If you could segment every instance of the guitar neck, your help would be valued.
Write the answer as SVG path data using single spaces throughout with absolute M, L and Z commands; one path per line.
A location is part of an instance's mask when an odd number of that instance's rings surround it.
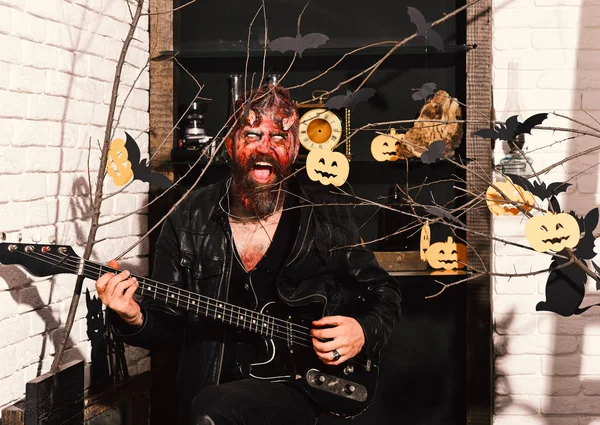
M 252 332 L 269 337 L 290 334 L 293 327 L 292 323 L 261 313 L 169 285 L 143 277 L 132 274 L 130 275 L 138 280 L 139 286 L 136 290 L 136 294 L 155 300 L 163 302 L 169 306 L 186 310 L 204 317 L 222 322 Z M 117 274 L 120 270 L 85 260 L 82 272 L 85 277 L 96 280 L 104 273 L 109 272 Z M 77 274 L 77 270 L 69 272 Z
M 291 345 L 296 337 L 302 337 L 306 343 L 311 339 L 308 328 L 301 326 L 290 321 L 238 306 L 140 276 L 130 275 L 138 280 L 139 286 L 135 293 L 140 295 L 179 309 L 183 309 L 201 316 L 222 322 L 267 337 L 285 339 Z M 65 273 L 83 276 L 95 281 L 102 275 L 107 272 L 118 274 L 120 270 L 87 260 L 80 259 L 70 246 L 59 246 L 32 244 L 10 243 L 0 243 L 0 264 L 17 264 L 22 265 L 34 275 L 43 276 Z

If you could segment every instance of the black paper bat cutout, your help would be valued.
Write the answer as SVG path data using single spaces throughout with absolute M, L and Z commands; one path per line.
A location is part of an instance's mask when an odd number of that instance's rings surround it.
M 585 293 L 585 284 L 587 279 L 587 275 L 579 266 L 572 264 L 559 269 L 555 269 L 557 267 L 563 264 L 569 260 L 554 256 L 550 266 L 554 269 L 550 273 L 547 281 L 545 290 L 546 300 L 538 303 L 536 306 L 536 311 L 550 311 L 566 317 L 583 313 L 593 305 L 582 308 L 580 306 L 583 300 Z
M 445 159 L 444 151 L 446 147 L 446 143 L 442 140 L 439 140 L 432 143 L 428 146 L 426 151 L 421 154 L 421 161 L 426 164 L 434 163 L 439 159 Z
M 423 84 L 420 89 L 417 89 L 412 95 L 412 99 L 416 101 L 423 100 L 424 100 L 428 97 L 434 94 L 434 92 L 437 88 L 437 86 L 435 82 L 429 82 Z
M 542 200 L 554 197 L 561 193 L 566 191 L 571 184 L 563 182 L 554 182 L 546 186 L 545 182 L 539 183 L 536 180 L 532 183 L 524 177 L 512 174 L 504 174 L 515 184 L 520 186 L 533 194 Z
M 541 114 L 536 114 L 528 118 L 522 123 L 518 121 L 518 115 L 511 116 L 507 119 L 505 124 L 497 123 L 493 129 L 482 129 L 478 130 L 473 134 L 483 138 L 487 138 L 505 140 L 505 141 L 514 140 L 518 135 L 527 133 L 531 135 L 531 130 L 537 125 L 542 123 L 547 117 L 548 113 L 539 113 Z
M 291 51 L 297 52 L 301 59 L 303 51 L 310 48 L 316 48 L 330 40 L 326 35 L 319 33 L 310 33 L 303 36 L 297 33 L 295 37 L 280 37 L 269 42 L 268 47 L 272 50 L 284 53 L 291 50 Z
M 441 218 L 445 218 L 450 220 L 461 226 L 463 226 L 463 224 L 460 220 L 453 216 L 450 212 L 443 208 L 439 206 L 435 205 L 431 206 L 425 207 L 425 211 L 431 214 Z
M 340 109 L 345 107 L 351 109 L 359 103 L 367 100 L 373 96 L 376 92 L 375 88 L 370 88 L 366 87 L 368 88 L 363 88 L 353 93 L 349 89 L 345 95 L 334 96 L 327 101 L 325 105 L 327 108 L 334 109 Z
M 444 47 L 443 42 L 439 34 L 431 27 L 431 23 L 427 23 L 422 13 L 417 9 L 413 7 L 407 7 L 408 14 L 412 23 L 417 27 L 417 31 L 418 35 L 424 37 L 426 41 L 427 45 L 433 46 L 435 48 L 442 53 L 444 51 Z
M 128 159 L 131 163 L 131 168 L 134 175 L 134 179 L 149 183 L 150 185 L 165 189 L 169 188 L 173 184 L 169 178 L 160 173 L 152 172 L 146 158 L 140 161 L 141 155 L 140 149 L 134 139 L 125 131 L 126 137 L 125 148 L 128 154 Z
M 597 207 L 588 212 L 584 218 L 579 217 L 573 213 L 571 213 L 576 219 L 579 222 L 580 230 L 584 234 L 575 248 L 574 254 L 581 260 L 589 260 L 597 256 L 594 250 L 595 246 L 595 238 L 593 232 L 598 224 L 599 218 L 599 211 Z

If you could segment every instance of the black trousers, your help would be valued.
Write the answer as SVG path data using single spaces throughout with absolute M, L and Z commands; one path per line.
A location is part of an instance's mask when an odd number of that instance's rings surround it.
M 192 401 L 190 425 L 315 425 L 318 413 L 301 391 L 283 383 L 275 383 L 253 379 L 246 379 L 204 388 Z

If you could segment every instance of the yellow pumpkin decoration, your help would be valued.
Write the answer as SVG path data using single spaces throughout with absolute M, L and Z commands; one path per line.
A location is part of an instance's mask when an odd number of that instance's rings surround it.
M 308 152 L 306 163 L 306 168 L 308 176 L 311 180 L 320 182 L 324 185 L 329 185 L 340 186 L 345 183 L 349 175 L 349 163 L 345 155 L 339 152 L 316 148 Z
M 122 186 L 129 182 L 134 175 L 131 162 L 128 159 L 128 152 L 126 148 L 126 143 L 123 139 L 117 138 L 111 142 L 108 154 L 106 170 L 108 175 L 112 177 L 115 185 Z
M 405 135 L 397 134 L 396 133 L 395 129 L 391 129 L 389 135 L 387 134 L 379 135 L 372 140 L 371 145 L 371 153 L 374 159 L 380 162 L 391 161 L 395 161 L 401 158 L 397 154 L 401 145 L 400 139 Z
M 427 261 L 427 250 L 430 248 L 431 232 L 428 221 L 422 226 L 420 237 L 420 257 L 422 261 Z
M 535 204 L 534 196 L 528 191 L 524 190 L 521 186 L 515 184 L 508 178 L 503 182 L 498 182 L 494 184 L 509 200 L 518 204 L 526 212 L 530 211 Z M 522 211 L 515 205 L 506 200 L 494 187 L 490 186 L 486 192 L 486 202 L 489 209 L 494 215 L 509 215 L 514 216 Z
M 448 270 L 465 267 L 467 254 L 466 245 L 454 242 L 452 237 L 448 237 L 446 242 L 438 242 L 431 245 L 427 251 L 427 260 L 430 266 L 435 269 L 443 269 Z
M 560 214 L 547 213 L 547 214 L 535 216 L 528 220 L 525 229 L 526 237 L 531 247 L 538 252 L 552 251 L 557 252 L 567 248 L 572 248 L 576 246 L 580 239 L 580 229 L 577 220 L 571 215 L 567 213 L 558 213 Z

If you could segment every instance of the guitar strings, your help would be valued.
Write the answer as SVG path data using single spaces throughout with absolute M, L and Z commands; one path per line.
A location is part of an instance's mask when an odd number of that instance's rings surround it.
M 211 298 L 182 288 L 176 288 L 180 298 L 183 291 L 185 298 L 183 303 L 177 302 L 177 307 L 187 302 L 189 310 L 193 311 L 189 306 L 189 301 L 197 297 L 200 303 L 205 303 L 207 307 L 202 306 L 205 311 L 215 313 L 214 319 L 218 319 L 216 315 L 218 308 L 217 304 L 223 305 L 224 314 L 221 320 L 225 322 L 227 318 L 231 325 L 236 320 L 234 308 L 238 310 L 237 314 L 243 311 L 250 315 L 250 319 L 263 317 L 263 326 L 267 318 L 267 328 L 264 335 L 269 337 L 268 326 L 271 325 L 271 338 L 275 337 L 287 341 L 289 345 L 293 346 L 294 344 L 305 347 L 311 347 L 312 336 L 308 333 L 299 330 L 294 332 L 294 328 L 302 328 L 308 330 L 309 328 L 301 325 L 251 310 L 233 305 L 229 303 L 217 300 L 212 300 L 215 303 L 214 308 L 211 306 Z M 48 252 L 41 254 L 35 253 L 33 254 L 22 251 L 14 251 L 27 256 L 33 257 L 41 261 L 56 267 L 62 264 L 67 264 L 72 267 L 71 272 L 77 271 L 80 263 L 79 258 L 61 256 Z M 169 286 L 168 285 L 148 278 L 139 277 L 132 274 L 131 276 L 143 281 L 146 286 L 154 287 L 154 299 L 158 298 L 166 303 L 170 300 L 173 304 L 174 295 L 169 299 L 169 288 L 161 288 L 161 285 Z M 84 260 L 84 265 L 83 272 L 86 273 L 86 265 L 89 264 L 87 268 L 98 272 L 99 277 L 103 272 L 118 272 L 120 271 L 89 260 Z M 362 356 L 358 355 L 352 358 L 354 362 L 366 367 L 368 362 Z M 47 261 L 44 256 L 52 257 L 60 259 L 58 265 L 51 261 Z M 263 335 L 262 330 L 258 331 L 258 326 L 253 330 L 251 322 L 249 325 L 249 330 Z M 156 293 L 157 289 L 166 293 Z M 238 327 L 240 319 L 238 314 L 237 321 Z M 154 285 L 148 284 L 148 281 L 156 283 Z M 291 329 L 292 333 L 288 331 L 288 324 Z M 88 278 L 93 279 L 91 273 Z M 199 314 L 199 308 L 195 309 Z M 63 265 L 66 270 L 70 269 Z M 141 284 L 138 290 L 142 289 Z M 308 342 L 308 344 L 303 344 L 303 342 Z M 241 327 L 245 328 L 244 323 Z M 229 318 L 226 313 L 230 314 Z M 197 307 L 201 307 L 197 303 Z
M 220 319 L 233 325 L 235 321 L 239 326 L 242 319 L 242 327 L 268 336 L 281 338 L 293 345 L 298 341 L 307 342 L 313 338 L 310 334 L 297 330 L 292 329 L 288 332 L 289 327 L 309 329 L 309 328 L 252 310 L 232 305 L 215 299 L 211 304 L 210 298 L 181 288 L 175 288 L 179 294 L 176 301 L 174 291 L 144 282 L 140 282 L 140 286 L 136 292 L 141 290 L 154 295 L 142 295 L 162 301 L 169 301 L 183 308 L 187 303 L 189 311 L 195 311 L 200 314 L 200 310 L 206 311 L 206 316 L 211 317 L 218 320 L 217 314 L 222 307 L 224 313 Z M 69 265 L 72 272 L 76 272 L 80 261 L 67 259 L 62 261 L 64 269 L 69 270 Z M 241 317 L 250 316 L 251 321 L 255 319 L 262 321 L 266 329 L 240 318 L 241 312 L 247 312 Z M 100 274 L 104 271 L 119 271 L 103 266 L 96 268 L 88 266 L 84 271 L 96 271 Z M 56 265 L 54 262 L 48 261 L 40 254 L 33 254 L 17 251 L 21 254 L 32 257 L 36 257 L 47 264 Z M 44 253 L 49 257 L 53 256 L 60 258 L 56 254 Z M 143 288 L 143 284 L 154 289 Z M 140 280 L 147 279 L 132 275 Z M 307 347 L 311 345 L 297 344 Z M 91 260 L 85 262 L 94 264 Z M 188 291 L 191 295 L 184 294 Z M 88 274 L 87 278 L 93 278 Z M 195 303 L 197 297 L 199 302 Z M 171 291 L 172 296 L 168 297 Z M 275 323 L 277 321 L 283 323 Z

